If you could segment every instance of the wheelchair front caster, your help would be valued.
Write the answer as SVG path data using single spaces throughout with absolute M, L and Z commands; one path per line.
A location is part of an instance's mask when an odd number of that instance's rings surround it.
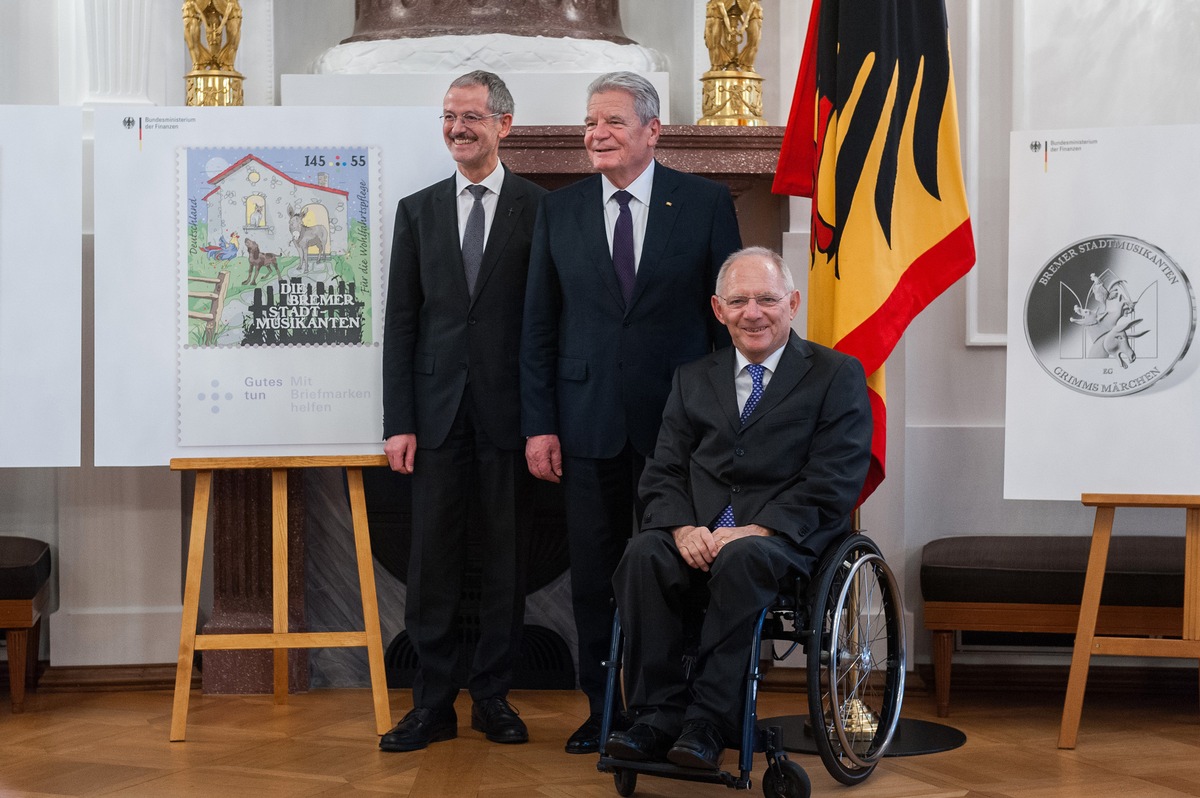
M 615 788 L 619 795 L 625 797 L 631 796 L 634 792 L 636 787 L 637 776 L 636 772 L 624 769 L 616 769 L 613 773 Z
M 773 766 L 769 766 L 764 773 L 762 784 L 764 795 L 768 798 L 809 798 L 811 794 L 811 782 L 805 770 L 798 764 L 789 760 L 777 760 Z

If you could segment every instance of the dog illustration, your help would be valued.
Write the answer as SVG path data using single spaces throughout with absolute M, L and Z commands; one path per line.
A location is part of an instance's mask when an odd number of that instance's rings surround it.
M 244 242 L 249 261 L 249 269 L 247 279 L 241 284 L 246 285 L 257 284 L 260 272 L 265 272 L 265 277 L 270 280 L 270 272 L 272 268 L 278 278 L 283 279 L 278 265 L 276 253 L 263 253 L 254 239 L 246 238 Z

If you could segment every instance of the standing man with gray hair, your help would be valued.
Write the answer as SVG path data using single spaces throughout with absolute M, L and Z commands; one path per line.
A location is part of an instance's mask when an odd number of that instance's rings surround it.
M 383 751 L 412 751 L 458 735 L 454 702 L 461 686 L 454 678 L 462 633 L 458 626 L 470 505 L 476 496 L 482 507 L 480 633 L 469 663 L 468 688 L 473 699 L 472 727 L 496 743 L 525 743 L 527 728 L 506 700 L 521 639 L 529 542 L 521 509 L 527 480 L 519 418 L 518 351 L 530 245 L 537 204 L 544 190 L 507 170 L 499 161 L 499 143 L 511 131 L 514 103 L 505 83 L 491 72 L 477 71 L 456 78 L 445 95 L 441 120 L 445 143 L 457 165 L 455 175 L 401 200 L 396 213 L 386 311 L 383 366 L 385 452 L 394 471 L 412 475 L 412 544 L 407 585 L 406 626 L 419 659 L 411 712 L 380 741 Z
M 628 71 L 603 75 L 589 86 L 584 145 L 598 174 L 545 196 L 540 205 L 532 249 L 521 348 L 522 421 L 529 471 L 539 478 L 563 484 L 570 552 L 573 606 L 578 638 L 579 682 L 589 701 L 589 716 L 567 742 L 567 753 L 597 752 L 604 701 L 604 667 L 612 618 L 612 575 L 640 514 L 635 492 L 647 456 L 653 451 L 674 368 L 728 343 L 728 335 L 708 310 L 719 265 L 742 244 L 731 195 L 723 185 L 664 167 L 653 158 L 660 133 L 658 94 L 647 79 Z

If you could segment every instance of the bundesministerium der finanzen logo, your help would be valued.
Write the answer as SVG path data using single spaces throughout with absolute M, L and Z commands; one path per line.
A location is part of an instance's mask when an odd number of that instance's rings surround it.
M 1131 236 L 1111 235 L 1083 239 L 1056 253 L 1038 272 L 1029 291 L 1025 307 L 1025 330 L 1031 350 L 1042 368 L 1058 382 L 1078 392 L 1101 397 L 1128 395 L 1144 390 L 1166 376 L 1188 351 L 1195 329 L 1195 305 L 1189 281 L 1178 265 L 1160 248 Z

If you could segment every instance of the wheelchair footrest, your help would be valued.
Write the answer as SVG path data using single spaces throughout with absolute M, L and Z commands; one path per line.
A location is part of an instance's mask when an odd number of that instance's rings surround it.
M 735 774 L 722 770 L 706 770 L 682 767 L 669 762 L 655 762 L 624 760 L 602 755 L 597 765 L 598 772 L 612 773 L 620 770 L 682 780 L 710 783 L 719 783 L 731 788 L 746 789 L 750 784 L 748 772 Z

